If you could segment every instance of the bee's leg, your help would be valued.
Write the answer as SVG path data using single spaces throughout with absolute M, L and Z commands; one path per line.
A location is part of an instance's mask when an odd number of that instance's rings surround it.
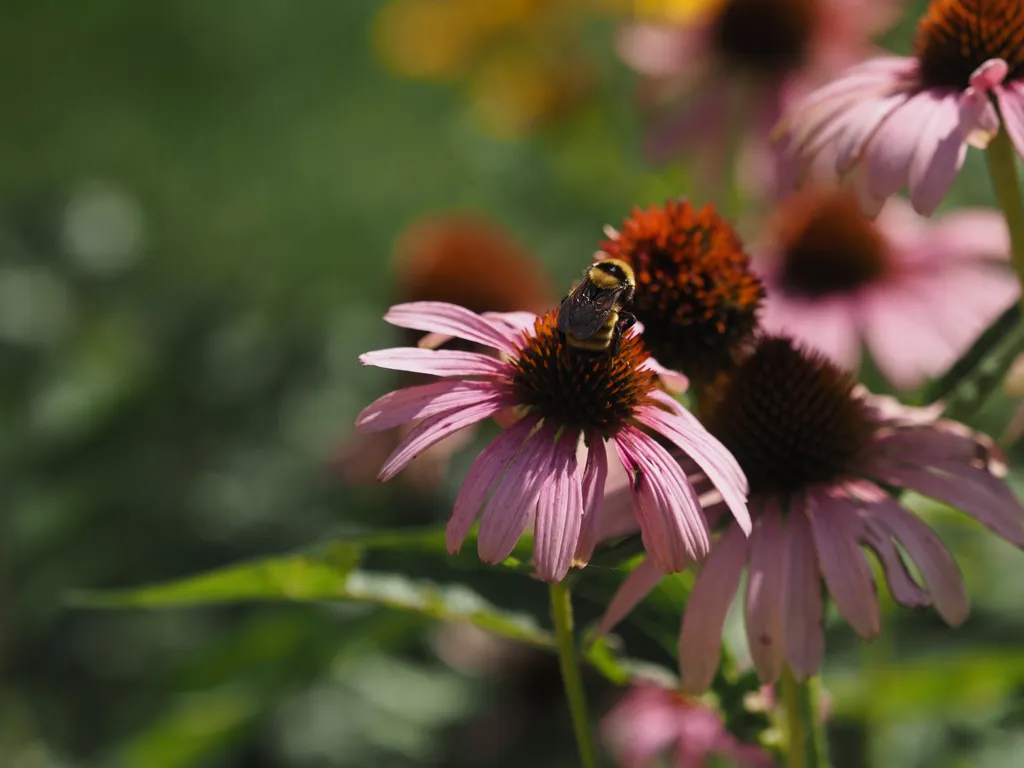
M 623 311 L 620 311 L 618 320 L 616 326 L 620 334 L 626 332 L 636 324 L 636 317 L 631 313 Z

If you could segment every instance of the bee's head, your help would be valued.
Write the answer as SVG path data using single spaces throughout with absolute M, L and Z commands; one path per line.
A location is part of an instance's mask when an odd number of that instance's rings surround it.
M 635 285 L 635 280 L 633 271 L 629 264 L 622 260 L 608 258 L 596 262 L 588 269 L 587 278 L 599 288 L 608 290 L 619 289 L 625 289 Z

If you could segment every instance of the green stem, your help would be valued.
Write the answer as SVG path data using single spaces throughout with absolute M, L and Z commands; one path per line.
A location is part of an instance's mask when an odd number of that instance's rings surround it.
M 787 768 L 828 768 L 827 748 L 823 725 L 816 716 L 818 708 L 816 680 L 797 681 L 788 666 L 784 670 L 781 682 L 785 721 Z
M 989 144 L 985 152 L 988 169 L 997 202 L 1006 221 L 1010 236 L 1012 264 L 1024 288 L 1024 204 L 1022 200 L 1017 170 L 1016 151 L 1004 127 L 996 135 Z M 1024 304 L 1024 291 L 1022 291 L 1022 304 Z
M 581 766 L 585 768 L 596 768 L 597 765 L 587 709 L 586 699 L 577 658 L 573 628 L 573 614 L 569 587 L 564 583 L 550 584 L 550 600 L 562 676 L 571 714 Z

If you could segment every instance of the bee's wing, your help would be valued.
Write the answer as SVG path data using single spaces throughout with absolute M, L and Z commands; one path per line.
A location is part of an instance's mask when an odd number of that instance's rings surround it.
M 558 329 L 563 333 L 569 333 L 579 338 L 587 338 L 600 329 L 613 309 L 621 291 L 617 290 L 601 290 L 585 279 L 566 297 L 560 308 L 558 318 Z

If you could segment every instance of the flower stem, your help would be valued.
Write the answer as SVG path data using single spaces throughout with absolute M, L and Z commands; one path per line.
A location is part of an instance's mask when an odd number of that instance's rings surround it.
M 992 139 L 985 152 L 988 170 L 997 202 L 1006 221 L 1010 237 L 1012 263 L 1023 288 L 1024 286 L 1024 204 L 1022 200 L 1016 162 L 1016 151 L 1004 127 Z M 1024 291 L 1022 291 L 1022 303 L 1024 303 Z
M 827 748 L 823 725 L 816 717 L 817 699 L 816 680 L 797 681 L 788 666 L 784 670 L 781 682 L 785 721 L 787 768 L 828 768 Z
M 582 768 L 593 768 L 597 766 L 590 726 L 584 689 L 577 659 L 573 627 L 573 615 L 570 589 L 564 582 L 550 584 L 550 600 L 562 677 L 570 709 L 580 761 Z

